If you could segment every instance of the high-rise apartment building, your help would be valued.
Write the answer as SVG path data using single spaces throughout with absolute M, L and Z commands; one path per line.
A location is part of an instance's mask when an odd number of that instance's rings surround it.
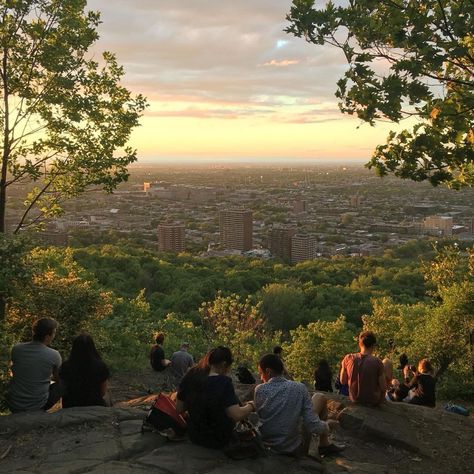
M 453 218 L 450 216 L 432 216 L 424 218 L 423 223 L 423 227 L 425 231 L 437 233 L 444 236 L 451 236 L 453 232 Z
M 354 195 L 350 197 L 350 206 L 354 208 L 357 208 L 361 206 L 362 200 L 362 196 L 358 195 Z
M 311 235 L 296 234 L 291 237 L 291 262 L 295 263 L 313 259 L 317 257 L 317 241 L 315 237 Z
M 228 210 L 220 211 L 219 215 L 220 237 L 220 242 L 225 248 L 243 251 L 251 250 L 253 246 L 253 228 L 252 211 L 241 209 Z
M 158 224 L 158 247 L 160 251 L 175 252 L 180 252 L 184 251 L 185 247 L 185 230 L 183 225 L 177 224 Z
M 296 228 L 288 227 L 274 227 L 271 231 L 269 238 L 269 249 L 273 255 L 277 256 L 287 262 L 291 262 L 291 242 L 292 238 L 296 233 Z
M 299 198 L 293 202 L 293 212 L 296 213 L 302 213 L 307 211 L 307 202 L 306 200 L 302 200 Z

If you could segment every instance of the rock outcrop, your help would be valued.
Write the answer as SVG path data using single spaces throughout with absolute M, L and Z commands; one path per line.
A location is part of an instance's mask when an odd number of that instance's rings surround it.
M 474 465 L 473 443 L 474 439 L 474 420 L 438 410 L 401 404 L 387 403 L 376 409 L 352 405 L 336 395 L 330 403 L 331 416 L 338 419 L 341 425 L 335 435 L 336 441 L 347 445 L 346 450 L 338 457 L 319 460 L 310 459 L 298 460 L 283 456 L 271 456 L 255 460 L 233 461 L 220 452 L 200 448 L 186 441 L 172 442 L 157 433 L 141 433 L 142 421 L 151 396 L 132 400 L 114 408 L 96 407 L 67 409 L 51 413 L 39 413 L 19 414 L 0 417 L 0 472 L 20 474 L 33 473 L 64 474 L 72 473 L 117 474 L 140 473 L 218 474 L 281 473 L 378 473 L 471 473 Z

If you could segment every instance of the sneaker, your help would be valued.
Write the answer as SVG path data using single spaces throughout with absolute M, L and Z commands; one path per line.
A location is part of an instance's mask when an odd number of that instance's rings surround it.
M 326 446 L 319 446 L 318 451 L 319 451 L 319 455 L 323 456 L 327 456 L 335 454 L 342 452 L 345 448 L 345 446 L 339 446 L 332 443 Z

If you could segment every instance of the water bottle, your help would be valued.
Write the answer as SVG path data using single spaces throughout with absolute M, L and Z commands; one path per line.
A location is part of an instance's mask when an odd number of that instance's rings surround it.
M 444 407 L 446 411 L 458 414 L 464 416 L 469 416 L 470 413 L 468 409 L 460 405 L 458 405 L 451 403 L 449 403 Z

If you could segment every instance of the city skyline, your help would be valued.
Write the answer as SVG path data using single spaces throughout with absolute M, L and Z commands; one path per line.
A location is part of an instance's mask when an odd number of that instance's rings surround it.
M 376 145 L 384 142 L 387 134 L 395 125 L 385 123 L 372 127 L 355 118 L 340 114 L 335 96 L 336 83 L 347 66 L 340 51 L 311 45 L 282 31 L 288 24 L 285 19 L 291 5 L 290 0 L 241 0 L 227 3 L 214 0 L 184 0 L 180 2 L 141 0 L 132 3 L 121 0 L 108 4 L 100 0 L 88 1 L 88 9 L 101 11 L 100 38 L 93 50 L 95 57 L 105 49 L 114 52 L 125 69 L 124 85 L 136 93 L 142 93 L 148 98 L 149 106 L 132 136 L 131 145 L 138 149 L 139 162 L 176 163 L 211 161 L 218 162 L 265 162 L 368 161 Z

